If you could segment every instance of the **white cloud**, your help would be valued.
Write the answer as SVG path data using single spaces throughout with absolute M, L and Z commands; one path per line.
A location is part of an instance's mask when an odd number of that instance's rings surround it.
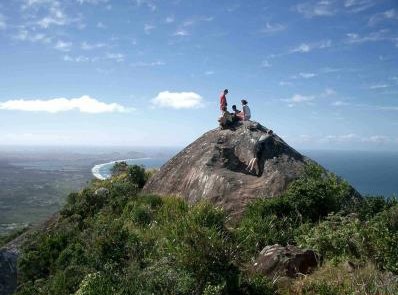
M 345 106 L 349 105 L 349 103 L 342 101 L 338 100 L 340 101 L 336 101 L 331 104 L 333 106 L 339 107 L 341 106 Z
M 337 93 L 334 90 L 330 88 L 326 88 L 324 91 L 316 96 L 314 95 L 308 95 L 294 94 L 291 98 L 287 99 L 283 99 L 281 100 L 287 102 L 289 107 L 293 107 L 299 104 L 304 104 L 311 105 L 316 98 L 323 98 L 331 96 Z M 282 86 L 281 83 L 280 81 L 280 85 Z
M 150 34 L 152 30 L 153 30 L 157 27 L 156 26 L 148 24 L 145 24 L 144 27 L 144 31 L 146 34 Z
M 398 111 L 398 106 L 379 106 L 375 108 L 376 110 L 389 111 Z
M 381 145 L 383 144 L 387 144 L 394 141 L 391 137 L 383 135 L 374 135 L 364 136 L 353 133 L 347 133 L 349 134 L 335 135 L 328 135 L 323 137 L 319 139 L 319 142 L 323 143 L 344 144 L 361 144 L 365 143 Z
M 287 102 L 289 107 L 293 107 L 299 104 L 305 103 L 306 104 L 310 104 L 315 98 L 315 96 L 306 96 L 299 94 L 294 94 L 291 98 L 287 99 L 283 99 L 283 101 Z
M 304 96 L 299 94 L 295 94 L 290 100 L 291 102 L 296 103 L 306 102 L 309 101 L 314 100 L 315 97 L 313 96 Z
M 147 0 L 132 0 L 133 3 L 135 3 L 135 5 L 139 7 L 144 5 L 145 6 L 151 10 L 151 11 L 155 11 L 157 8 L 157 7 L 154 2 L 155 1 Z
M 34 6 L 46 5 L 50 4 L 48 5 L 54 4 L 52 3 L 57 1 L 51 0 L 24 0 L 22 5 L 22 9 L 27 9 Z
M 187 31 L 182 29 L 178 30 L 172 35 L 177 36 L 185 37 L 183 36 L 188 36 L 191 34 Z
M 345 0 L 344 6 L 351 12 L 357 13 L 365 10 L 375 5 L 378 2 L 375 0 Z
M 332 41 L 330 40 L 325 40 L 323 41 L 311 43 L 303 43 L 296 47 L 290 50 L 290 53 L 307 53 L 314 50 L 318 49 L 322 49 L 331 47 L 332 43 Z
M 272 66 L 270 62 L 268 60 L 264 60 L 262 61 L 260 66 L 263 68 L 270 68 Z
M 80 4 L 91 4 L 95 5 L 100 4 L 105 4 L 109 2 L 109 0 L 75 0 Z
M 336 93 L 336 91 L 334 89 L 330 88 L 326 88 L 323 93 L 322 92 L 320 96 L 323 97 L 325 97 L 333 95 L 337 94 Z
M 71 22 L 70 21 L 70 20 L 59 6 L 60 5 L 54 5 L 50 7 L 49 11 L 49 15 L 46 16 L 37 22 L 39 26 L 43 28 L 47 28 L 53 25 L 63 26 Z
M 0 144 L 5 145 L 44 145 L 42 144 L 54 145 L 54 143 L 60 144 L 70 144 L 74 137 L 68 135 L 57 133 L 40 132 L 36 131 L 37 132 L 26 132 L 10 133 L 0 134 Z
M 206 71 L 204 74 L 208 76 L 210 75 L 214 75 L 215 73 L 216 72 L 209 70 L 211 71 Z
M 395 9 L 391 9 L 374 15 L 369 19 L 368 24 L 371 26 L 373 26 L 385 20 L 398 20 L 398 14 L 396 10 Z
M 186 20 L 182 23 L 182 27 L 188 27 L 193 26 L 201 22 L 210 22 L 214 20 L 214 18 L 213 17 L 203 16 L 204 17 L 199 17 L 191 18 L 187 20 Z
M 64 61 L 71 62 L 83 63 L 86 62 L 94 62 L 99 59 L 95 57 L 89 57 L 80 55 L 78 56 L 74 56 L 74 57 L 69 55 L 65 55 L 63 58 Z
M 87 42 L 82 42 L 81 45 L 81 49 L 84 50 L 91 50 L 105 47 L 106 45 L 107 44 L 101 43 L 93 43 L 91 44 Z
M 320 17 L 328 17 L 333 16 L 341 12 L 358 13 L 376 5 L 377 1 L 378 0 L 316 0 L 301 3 L 295 6 L 295 10 L 307 18 Z
M 348 133 L 350 134 L 336 135 L 328 135 L 323 138 L 320 139 L 321 142 L 338 143 L 344 143 L 356 141 L 356 142 L 361 141 L 361 137 L 354 133 Z
M 183 27 L 187 27 L 191 26 L 195 24 L 195 21 L 192 19 L 184 21 L 182 25 Z
M 55 113 L 78 110 L 82 113 L 89 113 L 93 114 L 115 112 L 127 112 L 133 110 L 116 103 L 107 103 L 101 102 L 89 96 L 85 95 L 78 98 L 66 99 L 68 98 L 57 98 L 46 100 L 37 99 L 35 100 L 28 100 L 24 99 L 10 100 L 4 102 L 0 102 L 0 110 L 22 111 L 35 112 L 42 112 Z
M 104 24 L 105 23 L 100 22 L 99 21 L 96 25 L 97 28 L 104 29 L 108 27 Z
M 299 77 L 306 79 L 309 79 L 317 76 L 317 74 L 313 73 L 308 73 L 302 72 L 298 74 L 298 78 Z
M 0 30 L 4 30 L 6 27 L 6 23 L 5 18 L 1 13 L 0 16 Z
M 334 4 L 334 1 L 330 1 L 322 0 L 320 1 L 312 1 L 298 4 L 295 8 L 300 14 L 304 15 L 304 17 L 308 18 L 317 17 L 328 16 L 332 16 L 336 14 L 337 13 L 337 9 Z
M 241 6 L 242 5 L 238 3 L 234 3 L 236 4 L 233 4 L 226 8 L 226 11 L 230 13 L 235 11 L 239 9 Z
M 279 84 L 281 86 L 293 86 L 293 83 L 288 81 L 280 81 Z
M 271 34 L 285 30 L 287 28 L 286 25 L 281 24 L 279 23 L 275 23 L 273 24 L 269 22 L 267 22 L 265 27 L 259 31 L 262 33 L 269 34 Z
M 169 24 L 174 22 L 175 20 L 176 19 L 172 16 L 168 16 L 170 17 L 166 17 L 165 22 Z
M 198 94 L 194 92 L 176 92 L 162 91 L 151 101 L 154 106 L 161 107 L 179 109 L 185 109 L 198 108 L 203 106 L 203 98 Z
M 369 33 L 370 34 L 364 35 L 362 36 L 356 33 L 347 33 L 347 38 L 344 43 L 351 44 L 360 44 L 368 42 L 373 42 L 386 41 L 393 42 L 398 48 L 398 38 L 391 36 L 390 31 L 386 29 L 383 29 L 378 31 Z
M 369 89 L 373 90 L 380 89 L 388 88 L 390 86 L 386 84 L 375 84 L 370 86 L 369 85 Z
M 165 64 L 166 63 L 162 61 L 146 62 L 138 61 L 140 62 L 131 63 L 130 65 L 133 67 L 149 67 L 164 66 Z
M 373 135 L 368 137 L 362 138 L 363 143 L 364 142 L 378 144 L 385 144 L 391 141 L 390 137 L 382 135 Z
M 41 43 L 48 44 L 52 42 L 52 39 L 47 34 L 41 33 L 32 32 L 26 29 L 24 28 L 26 27 L 20 27 L 18 33 L 13 37 L 16 39 L 22 41 L 27 41 L 35 43 Z
M 117 62 L 123 62 L 125 60 L 125 56 L 123 54 L 119 53 L 107 53 L 106 56 L 107 59 L 113 60 Z
M 54 0 L 22 0 L 23 3 L 21 7 L 24 13 L 23 18 L 30 18 L 29 27 L 34 29 L 32 24 L 35 24 L 43 29 L 47 29 L 52 26 L 64 26 L 76 23 L 80 29 L 85 26 L 81 22 L 81 17 L 76 18 L 72 18 L 67 15 L 64 11 L 65 2 Z
M 72 44 L 71 42 L 64 42 L 60 40 L 55 44 L 54 48 L 61 51 L 67 52 L 71 50 Z

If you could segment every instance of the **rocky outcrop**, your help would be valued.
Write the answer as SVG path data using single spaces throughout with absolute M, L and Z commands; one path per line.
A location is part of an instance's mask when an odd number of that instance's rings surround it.
M 144 188 L 144 192 L 162 195 L 177 195 L 192 203 L 200 200 L 207 200 L 226 209 L 230 213 L 239 215 L 247 203 L 256 198 L 265 197 L 273 197 L 281 194 L 290 182 L 302 175 L 305 163 L 309 160 L 291 147 L 275 134 L 272 134 L 262 146 L 261 155 L 259 159 L 259 171 L 253 173 L 246 170 L 247 165 L 254 156 L 254 147 L 262 135 L 267 135 L 268 129 L 256 122 L 244 122 L 234 128 L 222 130 L 218 128 L 206 133 L 179 153 L 163 166 L 148 182 Z
M 307 249 L 303 250 L 295 246 L 289 245 L 284 247 L 277 244 L 270 246 L 266 246 L 260 253 L 253 265 L 253 271 L 269 277 L 283 276 L 290 277 L 295 277 L 299 274 L 310 274 L 314 269 L 320 265 L 321 261 L 321 257 L 316 252 Z
M 17 284 L 17 260 L 18 254 L 17 249 L 10 249 L 2 248 L 0 251 L 0 294 L 3 295 L 11 294 L 15 291 Z
M 5 295 L 12 294 L 15 292 L 17 285 L 17 260 L 20 253 L 20 248 L 27 236 L 26 232 L 19 236 L 11 242 L 7 243 L 4 247 L 0 248 L 0 295 Z
M 17 285 L 17 260 L 20 255 L 22 246 L 28 239 L 29 241 L 31 235 L 38 231 L 47 230 L 56 224 L 59 218 L 59 214 L 57 212 L 45 222 L 29 229 L 19 236 L 2 247 L 0 249 L 0 295 L 7 295 L 12 294 L 16 291 Z

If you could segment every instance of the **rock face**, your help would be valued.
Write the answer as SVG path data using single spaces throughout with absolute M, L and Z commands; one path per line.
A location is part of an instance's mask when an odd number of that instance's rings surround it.
M 217 205 L 225 208 L 230 214 L 241 214 L 246 204 L 253 199 L 263 197 L 273 197 L 281 194 L 290 182 L 302 175 L 305 163 L 310 160 L 298 153 L 274 133 L 262 145 L 261 154 L 258 159 L 260 170 L 259 174 L 250 172 L 245 169 L 254 155 L 255 146 L 261 136 L 266 136 L 269 130 L 258 123 L 249 121 L 241 123 L 233 129 L 220 130 L 219 128 L 206 133 L 179 153 L 163 166 L 148 182 L 144 188 L 144 192 L 162 195 L 174 195 L 182 197 L 191 202 L 206 199 Z
M 17 260 L 20 253 L 20 248 L 23 242 L 25 241 L 27 233 L 24 233 L 12 241 L 6 244 L 4 247 L 0 248 L 0 295 L 5 295 L 12 294 L 15 292 L 17 285 Z
M 270 246 L 266 246 L 260 253 L 253 266 L 254 271 L 269 277 L 281 276 L 294 277 L 298 274 L 310 274 L 321 262 L 321 257 L 315 252 L 311 250 L 302 250 L 295 246 L 290 245 L 284 247 L 277 244 Z
M 0 251 L 0 295 L 6 295 L 11 294 L 15 291 L 17 284 L 17 265 L 18 249 L 10 249 L 2 248 Z

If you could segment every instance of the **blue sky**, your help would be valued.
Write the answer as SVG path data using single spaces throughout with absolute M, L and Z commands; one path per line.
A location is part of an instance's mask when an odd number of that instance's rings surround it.
M 252 110 L 252 118 L 275 131 L 294 147 L 301 149 L 341 149 L 396 150 L 398 146 L 398 4 L 396 0 L 253 1 L 213 0 L 190 1 L 186 0 L 8 0 L 0 3 L 0 145 L 61 145 L 184 146 L 217 125 L 219 93 L 226 87 L 230 90 L 228 101 L 230 107 L 246 97 Z

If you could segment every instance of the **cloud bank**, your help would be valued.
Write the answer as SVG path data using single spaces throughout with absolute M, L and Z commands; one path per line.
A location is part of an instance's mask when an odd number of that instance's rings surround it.
M 78 111 L 82 113 L 98 114 L 101 113 L 126 112 L 132 111 L 132 108 L 128 108 L 116 103 L 105 103 L 97 100 L 86 95 L 76 98 L 69 99 L 65 98 L 57 98 L 46 100 L 39 100 L 41 99 L 31 100 L 20 99 L 14 100 L 9 100 L 4 102 L 0 102 L 0 110 L 22 111 L 35 112 L 40 112 L 57 113 L 69 111 Z
M 151 101 L 153 105 L 157 107 L 161 107 L 179 109 L 185 109 L 198 108 L 203 106 L 203 98 L 198 94 L 194 92 L 176 92 L 162 91 Z

